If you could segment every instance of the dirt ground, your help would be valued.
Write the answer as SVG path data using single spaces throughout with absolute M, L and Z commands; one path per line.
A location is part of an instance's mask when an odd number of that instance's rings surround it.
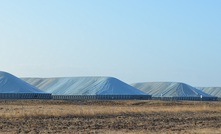
M 182 101 L 136 101 L 138 100 L 130 101 L 71 101 L 49 100 L 0 100 L 0 133 L 67 133 L 106 133 L 110 134 L 135 133 L 163 133 L 167 134 L 174 133 L 178 134 L 181 133 L 190 133 L 221 134 L 221 101 L 215 102 L 204 102 Z

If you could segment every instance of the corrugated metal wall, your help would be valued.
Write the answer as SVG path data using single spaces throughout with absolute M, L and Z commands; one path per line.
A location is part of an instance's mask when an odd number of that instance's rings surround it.
M 172 101 L 181 100 L 200 101 L 214 101 L 221 100 L 221 98 L 215 97 L 176 97 L 152 97 L 148 95 L 55 95 L 47 94 L 29 93 L 18 93 L 20 94 L 12 93 L 0 93 L 0 99 L 46 99 L 65 100 L 161 100 Z
M 54 99 L 69 100 L 69 99 L 76 100 L 161 100 L 172 101 L 181 100 L 198 101 L 215 101 L 220 100 L 220 98 L 214 97 L 182 97 L 152 97 L 148 95 L 52 95 L 53 100 Z
M 52 95 L 53 100 L 54 99 L 69 100 L 69 99 L 76 100 L 150 100 L 151 98 L 151 96 L 147 95 Z
M 152 100 L 164 100 L 171 101 L 175 100 L 173 101 L 178 100 L 182 100 L 197 101 L 216 101 L 219 99 L 216 97 L 201 97 L 203 98 L 199 97 L 152 97 Z
M 52 99 L 52 95 L 50 94 L 33 93 L 0 93 L 0 99 Z

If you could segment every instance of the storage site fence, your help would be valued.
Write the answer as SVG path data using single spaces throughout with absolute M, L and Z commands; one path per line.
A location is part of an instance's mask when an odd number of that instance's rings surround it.
M 182 100 L 197 101 L 217 101 L 218 99 L 218 97 L 152 97 L 152 100 L 162 100 L 171 101 Z
M 41 93 L 43 94 L 39 93 L 0 93 L 0 99 L 52 99 L 52 95 L 50 94 L 49 94 Z
M 151 96 L 149 95 L 52 95 L 52 98 L 56 100 L 151 100 Z

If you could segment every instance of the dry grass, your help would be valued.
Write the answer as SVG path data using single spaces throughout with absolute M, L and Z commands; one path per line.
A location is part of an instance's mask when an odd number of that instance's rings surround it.
M 118 134 L 125 133 L 221 133 L 221 102 L 187 102 L 151 101 L 52 101 L 28 100 L 22 101 L 0 101 L 0 129 L 2 133 L 12 132 L 19 133 L 72 133 L 114 133 Z
M 113 106 L 102 104 L 98 105 L 94 105 L 74 104 L 76 103 L 68 104 L 62 104 L 64 105 L 56 104 L 46 105 L 39 103 L 41 104 L 33 105 L 27 105 L 23 102 L 21 102 L 25 104 L 18 105 L 14 105 L 2 104 L 0 107 L 0 116 L 3 117 L 8 118 L 19 117 L 40 116 L 63 116 L 67 115 L 86 116 L 104 115 L 123 114 L 147 114 L 155 112 L 155 113 L 160 112 L 175 112 L 173 113 L 180 112 L 221 112 L 221 106 L 215 104 L 218 102 L 203 103 L 205 102 L 186 102 L 181 105 L 178 105 L 182 103 L 178 103 L 166 102 L 156 101 L 148 106 L 149 102 L 147 101 L 142 103 L 135 102 L 130 102 L 132 101 L 126 102 L 125 100 L 125 103 L 116 105 L 111 105 Z
M 190 130 L 190 132 L 194 133 L 198 134 L 196 133 L 203 134 L 220 134 L 221 132 L 221 128 L 202 128 L 200 129 L 196 129 Z

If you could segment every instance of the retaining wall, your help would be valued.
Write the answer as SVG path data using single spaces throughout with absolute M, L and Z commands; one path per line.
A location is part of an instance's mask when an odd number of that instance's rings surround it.
M 0 93 L 0 99 L 52 99 L 52 95 L 50 94 L 33 93 Z
M 152 100 L 165 100 L 169 101 L 178 100 L 182 100 L 197 101 L 216 101 L 219 99 L 216 97 L 201 97 L 203 98 L 199 97 L 152 97 Z
M 72 100 L 150 100 L 151 98 L 151 96 L 147 95 L 52 95 L 53 100 L 54 99 L 69 100 L 69 99 Z

